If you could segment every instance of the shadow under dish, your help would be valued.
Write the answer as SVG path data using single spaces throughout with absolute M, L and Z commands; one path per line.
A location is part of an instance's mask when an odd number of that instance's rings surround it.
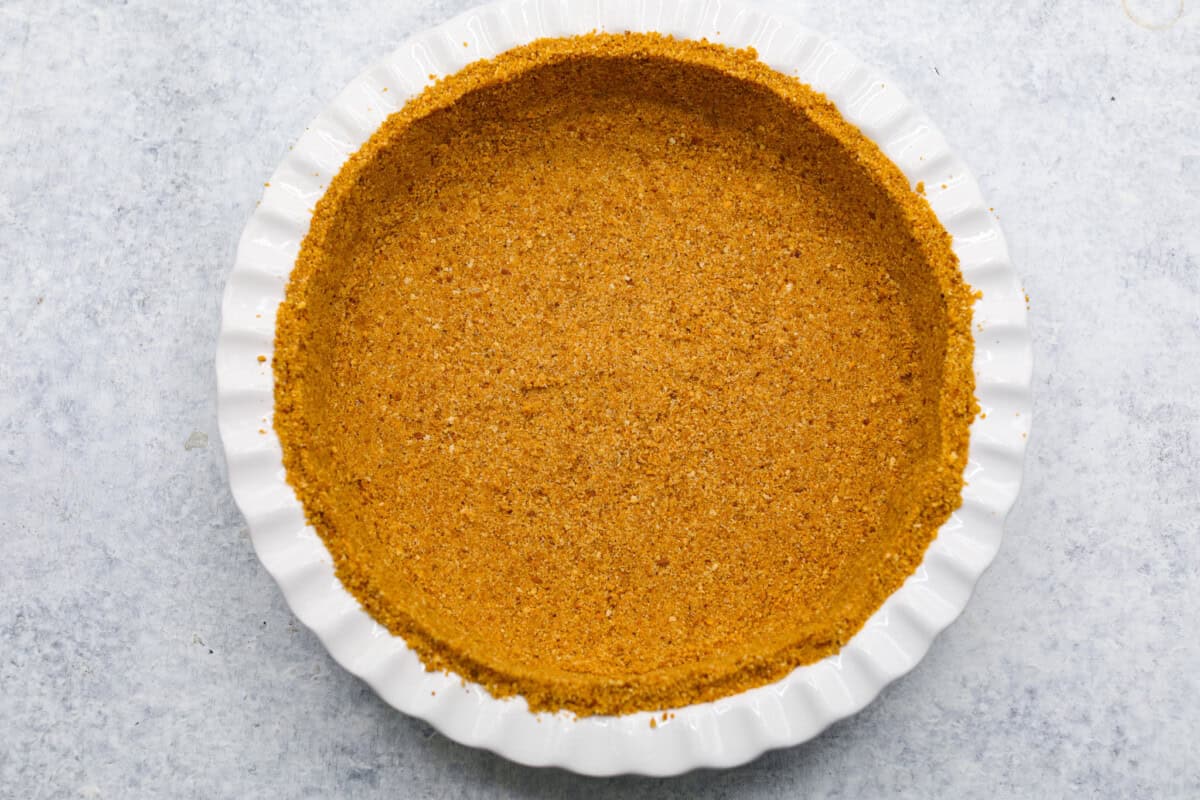
M 425 90 L 389 119 L 338 174 L 317 206 L 277 318 L 275 419 L 289 481 L 334 558 L 339 578 L 375 619 L 408 642 L 429 669 L 448 669 L 500 696 L 522 695 L 533 709 L 616 714 L 683 706 L 761 686 L 838 650 L 919 565 L 926 548 L 959 501 L 974 401 L 970 295 L 941 224 L 892 163 L 821 95 L 759 63 L 752 52 L 646 34 L 596 35 L 536 42 L 471 66 Z

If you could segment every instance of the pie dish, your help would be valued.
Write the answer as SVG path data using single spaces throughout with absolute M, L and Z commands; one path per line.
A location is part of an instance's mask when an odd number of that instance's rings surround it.
M 457 740 L 489 747 L 524 763 L 549 763 L 596 774 L 628 771 L 667 774 L 696 766 L 737 764 L 768 747 L 801 741 L 865 703 L 891 678 L 913 666 L 935 634 L 961 610 L 971 585 L 996 551 L 1003 515 L 1016 493 L 1028 413 L 1029 354 L 1021 295 L 995 224 L 969 177 L 929 125 L 890 87 L 826 41 L 780 20 L 742 7 L 662 6 L 647 17 L 643 8 L 618 4 L 591 6 L 501 4 L 470 13 L 402 47 L 396 56 L 366 73 L 313 125 L 272 179 L 261 207 L 248 226 L 227 291 L 218 361 L 222 428 L 235 495 L 249 520 L 260 557 L 280 582 L 298 616 L 320 634 L 336 659 L 371 683 L 393 705 L 424 717 Z M 285 279 L 290 275 L 314 204 L 345 161 L 428 76 L 456 74 L 466 63 L 548 35 L 580 34 L 593 30 L 651 30 L 757 48 L 761 60 L 782 73 L 794 74 L 831 97 L 843 115 L 875 141 L 911 182 L 929 187 L 929 203 L 950 235 L 965 278 L 984 295 L 975 307 L 975 391 L 985 415 L 973 423 L 962 508 L 950 517 L 912 575 L 835 655 L 799 668 L 772 683 L 709 702 L 616 717 L 532 714 L 523 697 L 504 700 L 443 673 L 425 672 L 412 651 L 368 617 L 334 577 L 327 550 L 313 533 L 280 467 L 281 452 L 271 424 L 271 337 Z

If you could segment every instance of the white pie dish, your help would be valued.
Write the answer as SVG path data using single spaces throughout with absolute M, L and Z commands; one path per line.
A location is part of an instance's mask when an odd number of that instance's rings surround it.
M 299 619 L 316 632 L 337 662 L 369 683 L 388 703 L 429 723 L 457 742 L 489 749 L 523 764 L 559 766 L 586 774 L 674 774 L 694 768 L 734 766 L 772 748 L 797 744 L 865 706 L 885 685 L 917 664 L 937 634 L 962 612 L 975 582 L 997 552 L 1005 515 L 1017 495 L 1030 416 L 1031 358 L 1024 297 L 1001 234 L 972 177 L 929 121 L 887 80 L 823 37 L 750 5 L 728 2 L 692 3 L 667 0 L 504 0 L 473 10 L 407 41 L 395 52 L 364 72 L 311 124 L 274 174 L 258 208 L 247 224 L 226 289 L 217 359 L 219 419 L 233 493 L 249 524 L 256 550 Z M 650 31 L 756 48 L 762 61 L 821 90 L 892 159 L 912 183 L 924 182 L 931 206 L 951 235 L 966 280 L 984 296 L 975 306 L 976 392 L 985 415 L 973 423 L 962 507 L 943 525 L 920 567 L 837 655 L 797 669 L 776 683 L 713 702 L 674 709 L 674 717 L 651 729 L 649 712 L 614 718 L 530 713 L 522 699 L 499 700 L 452 675 L 426 672 L 415 654 L 367 615 L 335 576 L 331 559 L 285 479 L 280 444 L 270 423 L 274 399 L 271 366 L 276 311 L 317 201 L 346 158 L 360 147 L 386 117 L 439 75 L 541 37 L 594 31 Z

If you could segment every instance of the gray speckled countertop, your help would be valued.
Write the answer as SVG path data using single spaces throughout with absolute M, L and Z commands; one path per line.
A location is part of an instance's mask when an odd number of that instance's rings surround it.
M 388 707 L 331 661 L 315 638 L 296 624 L 257 559 L 227 487 L 214 416 L 213 356 L 221 292 L 238 237 L 267 177 L 306 122 L 359 70 L 408 35 L 467 7 L 461 0 L 345 3 L 7 2 L 0 7 L 0 775 L 4 797 L 560 797 L 584 791 L 596 797 L 1200 796 L 1200 435 L 1200 4 L 1170 0 L 933 3 L 889 2 L 796 3 L 791 10 L 896 77 L 971 163 L 1000 218 L 1033 303 L 1036 419 L 1023 494 L 1009 520 L 1006 543 L 962 619 L 940 638 L 924 662 L 862 713 L 807 745 L 768 755 L 740 769 L 667 780 L 586 781 L 558 771 L 530 770 L 455 744 Z

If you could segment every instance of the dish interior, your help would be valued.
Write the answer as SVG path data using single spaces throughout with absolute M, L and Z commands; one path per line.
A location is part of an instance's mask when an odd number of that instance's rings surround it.
M 970 297 L 942 226 L 894 166 L 820 95 L 758 63 L 751 52 L 630 33 L 544 40 L 469 67 L 426 91 L 391 118 L 342 170 L 318 205 L 277 319 L 275 419 L 290 481 L 334 558 L 340 579 L 372 615 L 416 650 L 428 668 L 451 670 L 501 696 L 522 694 L 534 710 L 615 713 L 676 707 L 763 685 L 839 649 L 913 570 L 960 496 L 973 399 Z

